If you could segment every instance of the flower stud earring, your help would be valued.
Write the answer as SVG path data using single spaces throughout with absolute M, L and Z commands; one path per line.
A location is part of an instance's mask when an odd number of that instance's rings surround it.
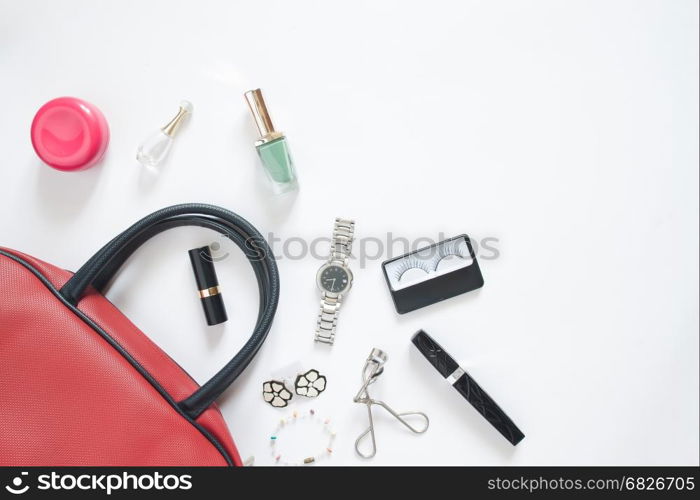
M 291 386 L 291 379 L 286 377 L 280 377 L 278 378 L 269 380 L 263 383 L 263 398 L 265 402 L 276 408 L 283 408 L 288 406 L 289 402 L 293 397 L 293 393 L 287 388 Z M 318 396 L 325 391 L 327 384 L 325 376 L 315 369 L 311 369 L 303 373 L 297 375 L 294 382 L 294 391 L 297 395 L 309 398 L 313 398 Z
M 311 369 L 305 373 L 298 375 L 296 378 L 294 386 L 296 394 L 299 395 L 311 398 L 316 397 L 326 389 L 326 377 L 322 375 L 315 369 Z
M 270 380 L 263 384 L 263 400 L 274 407 L 279 408 L 286 407 L 293 396 L 291 392 L 287 390 L 283 382 L 275 380 Z

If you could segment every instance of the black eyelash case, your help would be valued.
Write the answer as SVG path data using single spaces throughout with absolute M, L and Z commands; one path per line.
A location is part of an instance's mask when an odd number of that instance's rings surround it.
M 383 272 L 397 312 L 403 314 L 482 287 L 484 282 L 470 239 L 464 234 L 386 261 L 382 263 Z

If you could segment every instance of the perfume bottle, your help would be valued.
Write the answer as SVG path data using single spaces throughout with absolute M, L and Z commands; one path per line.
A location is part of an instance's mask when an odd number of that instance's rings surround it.
M 287 140 L 283 133 L 275 130 L 268 112 L 260 89 L 247 91 L 244 95 L 253 115 L 260 137 L 254 144 L 265 171 L 271 183 L 274 193 L 279 194 L 297 189 L 298 185 L 295 169 L 290 154 Z
M 154 167 L 161 163 L 167 155 L 172 147 L 173 139 L 184 120 L 187 115 L 191 114 L 193 107 L 191 102 L 182 100 L 177 114 L 171 121 L 148 138 L 138 147 L 136 159 L 143 165 L 149 167 Z

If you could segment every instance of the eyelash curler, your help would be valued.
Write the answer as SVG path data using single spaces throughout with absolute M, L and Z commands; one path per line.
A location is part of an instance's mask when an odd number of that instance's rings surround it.
M 359 435 L 355 442 L 355 450 L 362 458 L 371 458 L 375 456 L 377 450 L 372 411 L 372 405 L 378 405 L 388 412 L 406 427 L 414 433 L 421 434 L 428 430 L 429 424 L 429 418 L 424 412 L 406 412 L 398 413 L 382 401 L 378 400 L 372 399 L 368 391 L 368 386 L 376 381 L 383 372 L 385 363 L 387 360 L 387 353 L 375 347 L 370 353 L 366 361 L 362 372 L 363 384 L 353 400 L 354 402 L 366 405 L 369 419 L 369 425 L 367 429 Z M 417 428 L 408 423 L 403 417 L 416 416 L 422 417 L 425 425 L 421 428 Z M 368 434 L 371 438 L 371 449 L 370 453 L 363 453 L 360 448 L 361 443 Z

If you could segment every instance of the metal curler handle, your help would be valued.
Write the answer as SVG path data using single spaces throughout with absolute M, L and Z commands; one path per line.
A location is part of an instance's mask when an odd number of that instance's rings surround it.
M 358 455 L 364 458 L 371 458 L 376 455 L 377 449 L 372 410 L 373 405 L 379 406 L 390 414 L 411 431 L 417 434 L 421 434 L 427 431 L 430 422 L 428 416 L 422 412 L 405 412 L 399 413 L 395 411 L 383 401 L 372 399 L 368 391 L 368 386 L 375 382 L 384 369 L 383 366 L 387 359 L 387 354 L 376 348 L 371 351 L 366 361 L 362 371 L 362 376 L 363 384 L 356 395 L 353 399 L 354 402 L 366 405 L 367 409 L 369 424 L 365 431 L 360 434 L 355 442 L 355 449 Z M 404 417 L 422 417 L 425 426 L 419 427 L 415 427 L 408 422 Z M 363 453 L 360 448 L 361 444 L 368 435 L 371 437 L 371 451 L 368 453 Z

